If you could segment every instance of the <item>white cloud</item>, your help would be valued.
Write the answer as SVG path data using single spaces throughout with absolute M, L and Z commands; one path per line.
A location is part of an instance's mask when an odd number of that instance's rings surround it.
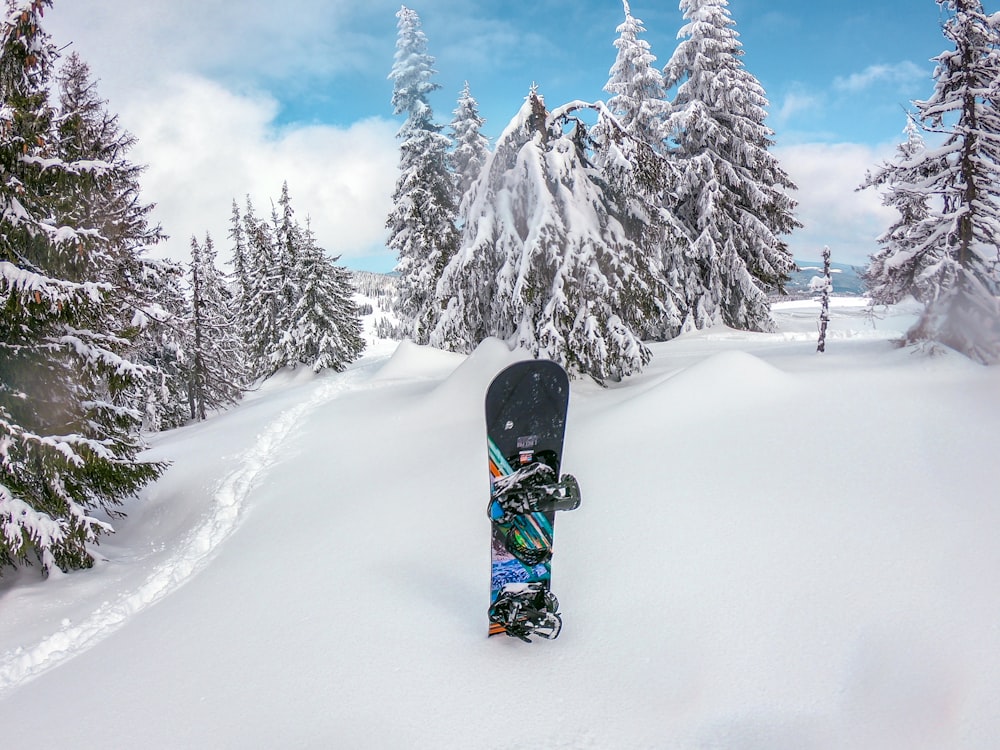
M 192 76 L 174 76 L 161 88 L 129 101 L 121 112 L 121 120 L 139 139 L 132 155 L 134 162 L 149 165 L 142 181 L 145 200 L 158 204 L 154 217 L 172 238 L 160 251 L 174 258 L 186 258 L 190 237 L 211 233 L 222 258 L 227 259 L 229 220 L 233 198 L 242 207 L 248 194 L 262 217 L 270 213 L 270 200 L 279 197 L 282 183 L 287 179 L 294 207 L 303 222 L 308 215 L 319 242 L 330 253 L 343 255 L 344 262 L 384 253 L 385 221 L 397 172 L 396 123 L 376 118 L 360 121 L 346 128 L 322 125 L 275 127 L 277 104 L 265 95 L 240 95 L 204 78 Z
M 797 115 L 804 112 L 814 111 L 822 107 L 822 99 L 815 95 L 799 91 L 786 94 L 777 110 L 772 113 L 772 118 L 778 128 Z
M 797 259 L 811 260 L 818 258 L 823 247 L 829 245 L 835 262 L 865 265 L 870 255 L 877 249 L 876 238 L 885 231 L 895 218 L 894 210 L 884 206 L 878 193 L 872 190 L 857 191 L 867 172 L 891 156 L 893 146 L 875 148 L 859 144 L 843 143 L 835 144 L 807 143 L 773 149 L 783 167 L 799 188 L 792 196 L 799 202 L 795 215 L 804 226 L 788 238 L 790 248 Z
M 869 66 L 859 73 L 854 73 L 846 77 L 837 77 L 834 81 L 834 88 L 840 91 L 855 93 L 867 89 L 876 84 L 892 84 L 905 86 L 917 82 L 925 82 L 929 77 L 929 72 L 924 68 L 910 61 L 904 61 L 893 64 L 878 64 Z
M 57 3 L 46 19 L 47 29 L 59 46 L 69 42 L 88 64 L 110 109 L 139 140 L 129 158 L 148 167 L 141 180 L 144 200 L 158 204 L 153 217 L 171 238 L 153 252 L 180 259 L 188 258 L 190 237 L 210 232 L 223 259 L 228 259 L 228 226 L 233 198 L 242 206 L 249 194 L 260 214 L 266 215 L 287 179 L 294 208 L 304 221 L 307 215 L 322 247 L 360 266 L 386 267 L 392 260 L 364 263 L 363 259 L 386 254 L 384 225 L 397 172 L 396 122 L 362 116 L 346 125 L 290 124 L 272 92 L 299 92 L 309 79 L 361 68 L 374 53 L 367 31 L 358 32 L 356 13 L 371 11 L 346 0 L 297 0 L 293 8 L 268 0 L 243 0 L 238 5 L 198 0 L 139 2 L 132 0 L 76 0 Z M 395 36 L 390 0 L 371 0 L 386 9 L 384 35 Z
M 209 71 L 224 74 L 241 73 L 248 76 L 285 77 L 309 71 L 345 69 L 356 64 L 351 51 L 357 49 L 358 33 L 347 34 L 348 21 L 356 6 L 348 0 L 298 0 L 293 4 L 277 3 L 272 0 L 242 0 L 238 3 L 210 2 L 206 0 L 65 0 L 56 3 L 45 24 L 58 43 L 75 42 L 84 58 L 116 80 L 139 79 L 166 69 L 178 72 Z M 388 0 L 375 0 L 386 6 Z

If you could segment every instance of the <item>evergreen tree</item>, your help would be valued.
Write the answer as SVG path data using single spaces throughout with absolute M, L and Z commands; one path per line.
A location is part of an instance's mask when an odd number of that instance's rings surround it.
M 136 138 L 121 129 L 117 116 L 109 113 L 85 62 L 72 52 L 58 74 L 58 106 L 53 147 L 60 158 L 70 164 L 100 164 L 99 169 L 78 171 L 75 189 L 59 207 L 58 222 L 96 228 L 105 241 L 73 257 L 75 277 L 109 282 L 117 329 L 134 341 L 127 357 L 152 369 L 141 390 L 128 397 L 146 413 L 144 425 L 148 430 L 177 425 L 179 413 L 177 371 L 177 330 L 180 320 L 173 317 L 184 312 L 180 286 L 181 266 L 170 261 L 148 258 L 148 249 L 165 238 L 160 227 L 149 223 L 149 216 L 155 205 L 141 202 L 139 180 L 144 168 L 127 160 Z
M 0 166 L 5 177 L 0 182 L 0 337 L 0 568 L 39 560 L 44 570 L 90 567 L 93 561 L 91 547 L 112 528 L 93 514 L 98 509 L 115 518 L 119 504 L 161 473 L 163 464 L 138 461 L 140 413 L 122 404 L 124 395 L 134 390 L 148 371 L 122 357 L 132 344 L 118 329 L 109 275 L 101 262 L 114 254 L 99 226 L 85 224 L 67 208 L 91 180 L 109 168 L 107 161 L 65 161 L 53 146 L 55 126 L 48 88 L 57 54 L 42 26 L 42 15 L 51 0 L 8 0 L 0 29 Z
M 613 43 L 618 51 L 615 62 L 609 72 L 609 78 L 604 90 L 613 96 L 607 101 L 607 108 L 619 121 L 627 133 L 640 141 L 648 144 L 659 153 L 666 152 L 668 139 L 667 122 L 670 108 L 666 98 L 663 75 L 654 65 L 656 58 L 652 53 L 649 44 L 639 36 L 646 31 L 641 20 L 632 16 L 628 0 L 624 0 L 625 21 L 616 28 L 619 38 Z
M 630 236 L 642 251 L 663 292 L 655 313 L 642 323 L 640 331 L 645 338 L 667 340 L 677 334 L 685 317 L 685 299 L 682 288 L 683 252 L 689 241 L 673 213 L 674 190 L 677 174 L 669 155 L 667 123 L 670 109 L 661 72 L 654 65 L 656 60 L 647 42 L 639 37 L 646 31 L 642 21 L 632 16 L 629 3 L 624 0 L 625 19 L 617 29 L 619 36 L 613 45 L 619 50 L 604 90 L 612 95 L 591 133 L 594 160 L 609 188 L 619 196 L 619 213 Z
M 470 187 L 465 198 L 465 221 L 460 249 L 443 271 L 437 290 L 438 303 L 443 311 L 430 338 L 430 343 L 444 349 L 469 353 L 483 340 L 493 335 L 506 336 L 496 324 L 492 308 L 497 288 L 497 273 L 506 257 L 527 233 L 528 211 L 521 211 L 517 219 L 509 213 L 496 214 L 496 208 L 509 190 L 509 176 L 516 168 L 522 148 L 531 142 L 539 121 L 544 122 L 546 115 L 544 106 L 533 91 L 498 139 L 495 150 L 489 155 L 480 176 Z M 485 231 L 477 232 L 481 223 Z
M 302 228 L 295 219 L 287 182 L 283 183 L 277 206 L 280 212 L 272 210 L 272 220 L 278 263 L 279 305 L 279 329 L 286 330 L 290 326 L 289 310 L 301 296 L 301 290 L 298 284 L 299 252 L 304 243 Z
M 651 354 L 636 335 L 636 324 L 655 297 L 649 279 L 638 270 L 644 261 L 615 213 L 616 207 L 597 171 L 587 158 L 587 127 L 572 115 L 579 104 L 569 105 L 549 115 L 540 96 L 534 90 L 505 132 L 470 195 L 472 202 L 460 252 L 445 271 L 439 289 L 446 309 L 432 338 L 434 344 L 468 351 L 486 336 L 497 336 L 540 356 L 562 363 L 572 375 L 587 374 L 600 381 L 630 375 L 647 363 Z
M 773 133 L 765 124 L 767 100 L 762 86 L 742 65 L 742 48 L 725 0 L 681 0 L 680 6 L 687 23 L 678 34 L 683 38 L 664 70 L 666 89 L 676 88 L 669 127 L 684 171 L 677 188 L 676 213 L 691 240 L 681 281 L 689 294 L 687 304 L 690 326 L 703 327 L 718 315 L 726 325 L 745 330 L 772 330 L 767 292 L 782 289 L 795 263 L 780 236 L 799 226 L 792 215 L 794 203 L 786 193 L 795 187 L 769 150 Z
M 106 241 L 100 251 L 78 255 L 77 262 L 94 273 L 104 275 L 115 284 L 117 295 L 139 295 L 143 290 L 143 264 L 146 250 L 164 239 L 161 227 L 149 225 L 149 216 L 155 205 L 141 203 L 139 178 L 145 168 L 132 163 L 126 158 L 136 142 L 135 137 L 121 129 L 117 116 L 107 112 L 107 102 L 98 96 L 96 83 L 91 79 L 89 68 L 76 53 L 72 53 L 58 75 L 59 95 L 55 148 L 61 159 L 71 164 L 100 163 L 100 168 L 82 172 L 73 195 L 65 203 L 64 221 L 95 227 Z M 143 305 L 144 299 L 122 299 L 122 306 L 126 315 Z
M 316 372 L 326 368 L 341 371 L 361 354 L 365 346 L 361 334 L 361 322 L 349 271 L 330 260 L 317 244 L 311 231 L 307 229 L 302 232 L 302 243 L 297 252 L 298 262 L 295 275 L 301 293 L 290 311 L 290 325 L 283 338 L 287 364 L 294 367 L 298 363 L 306 364 Z
M 871 187 L 883 187 L 882 203 L 897 210 L 899 218 L 878 240 L 882 248 L 871 256 L 871 263 L 863 274 L 873 304 L 894 304 L 916 290 L 918 281 L 936 260 L 933 254 L 915 255 L 911 253 L 911 247 L 918 233 L 923 234 L 933 225 L 928 220 L 930 216 L 930 196 L 921 183 L 931 174 L 938 171 L 945 163 L 939 158 L 927 158 L 925 142 L 918 124 L 912 117 L 907 117 L 906 140 L 898 146 L 894 161 L 880 166 L 875 174 L 869 173 L 860 189 Z
M 232 298 L 225 280 L 216 265 L 216 253 L 211 237 L 207 235 L 203 246 L 192 236 L 190 273 L 191 303 L 187 345 L 188 402 L 191 420 L 205 420 L 209 410 L 234 404 L 242 397 L 241 344 Z
M 668 340 L 679 333 L 685 318 L 685 296 L 680 282 L 686 235 L 669 206 L 672 185 L 678 176 L 673 161 L 660 154 L 648 143 L 630 135 L 612 113 L 597 103 L 598 119 L 591 131 L 590 154 L 597 173 L 596 179 L 612 213 L 622 225 L 627 237 L 639 253 L 631 262 L 640 276 L 646 280 L 641 298 L 634 306 L 637 314 L 634 320 L 637 332 L 643 339 Z M 644 295 L 647 289 L 656 293 L 650 301 Z
M 246 233 L 244 226 L 244 220 L 235 199 L 232 201 L 230 228 L 228 236 L 232 243 L 231 264 L 233 268 L 237 306 L 237 317 L 241 324 L 248 319 L 247 311 L 252 303 L 251 296 L 249 266 L 250 264 Z M 250 328 L 245 324 L 242 328 Z
M 256 375 L 252 352 L 254 347 L 249 335 L 252 330 L 256 303 L 254 298 L 251 277 L 251 259 L 244 219 L 234 198 L 232 205 L 230 227 L 228 236 L 232 244 L 231 263 L 233 270 L 233 291 L 235 307 L 235 317 L 237 325 L 242 334 L 242 358 L 246 380 L 243 385 L 248 387 Z M 252 212 L 248 197 L 248 215 Z
M 489 140 L 480 132 L 485 121 L 479 114 L 478 103 L 471 93 L 467 80 L 458 98 L 458 106 L 453 112 L 454 118 L 451 124 L 452 138 L 454 146 L 450 162 L 456 185 L 456 194 L 460 202 L 473 182 L 478 178 L 489 154 Z
M 154 302 L 146 308 L 141 326 L 142 333 L 138 343 L 137 355 L 139 362 L 153 369 L 142 396 L 143 430 L 154 432 L 181 426 L 188 421 L 187 383 L 185 342 L 185 326 L 190 317 L 189 304 L 183 289 L 184 271 L 180 264 L 166 260 L 158 262 L 147 259 L 143 263 L 144 274 L 143 287 L 153 295 Z
M 281 337 L 280 320 L 281 305 L 280 301 L 282 280 L 279 270 L 278 252 L 272 226 L 257 217 L 249 197 L 244 215 L 242 236 L 246 243 L 246 267 L 244 279 L 238 279 L 237 289 L 242 291 L 243 299 L 239 308 L 241 329 L 244 336 L 244 354 L 249 380 L 270 376 L 275 370 L 274 363 L 276 346 Z
M 892 204 L 914 210 L 891 230 L 882 258 L 877 255 L 868 273 L 880 298 L 888 301 L 908 292 L 925 305 L 923 314 L 905 336 L 905 343 L 934 342 L 945 344 L 981 362 L 1000 361 L 1000 175 L 1000 113 L 997 106 L 1000 81 L 1000 14 L 986 15 L 980 0 L 937 0 L 942 9 L 950 14 L 943 26 L 944 35 L 954 46 L 936 57 L 935 88 L 929 100 L 914 102 L 917 121 L 945 138 L 942 146 L 931 150 L 915 150 L 912 156 L 883 167 L 865 184 L 887 186 Z
M 419 343 L 426 343 L 439 313 L 433 303 L 436 285 L 444 268 L 457 249 L 455 182 L 448 168 L 450 141 L 435 122 L 427 95 L 441 87 L 432 81 L 434 58 L 427 54 L 427 43 L 417 12 L 403 6 L 398 13 L 398 38 L 394 64 L 389 77 L 394 83 L 392 102 L 395 115 L 406 114 L 406 119 L 397 136 L 400 140 L 400 173 L 393 196 L 393 208 L 385 224 L 389 230 L 388 246 L 397 253 L 401 307 L 400 312 L 413 322 L 413 338 Z

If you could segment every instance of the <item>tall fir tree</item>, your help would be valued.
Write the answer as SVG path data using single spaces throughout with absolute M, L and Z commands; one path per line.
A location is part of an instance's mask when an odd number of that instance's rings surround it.
M 232 244 L 231 264 L 233 268 L 233 275 L 236 286 L 238 314 L 242 322 L 244 314 L 244 308 L 249 307 L 251 300 L 249 285 L 249 265 L 250 261 L 248 256 L 247 235 L 244 225 L 244 220 L 235 199 L 233 199 L 230 217 L 230 227 L 228 236 Z
M 656 60 L 648 43 L 640 36 L 646 32 L 642 21 L 633 16 L 628 0 L 623 0 L 625 19 L 617 28 L 618 39 L 613 43 L 617 50 L 616 60 L 609 72 L 609 79 L 603 90 L 612 95 L 607 102 L 607 109 L 614 114 L 627 133 L 641 141 L 647 143 L 660 154 L 666 150 L 669 137 L 667 123 L 670 107 L 666 97 L 663 74 L 654 64 Z
M 436 286 L 443 270 L 457 249 L 459 237 L 456 227 L 457 203 L 454 180 L 449 168 L 450 139 L 440 132 L 443 128 L 435 123 L 427 95 L 440 88 L 432 79 L 436 72 L 433 68 L 434 58 L 427 53 L 427 41 L 417 12 L 403 6 L 398 13 L 398 37 L 394 64 L 389 76 L 394 85 L 392 104 L 395 115 L 406 115 L 406 119 L 397 135 L 400 140 L 400 173 L 393 196 L 393 206 L 386 223 L 389 233 L 388 246 L 398 254 L 400 312 L 412 322 L 412 337 L 419 343 L 426 343 L 439 313 L 433 302 Z
M 445 310 L 432 338 L 433 344 L 468 351 L 486 336 L 497 336 L 536 355 L 560 362 L 573 375 L 588 374 L 600 382 L 634 373 L 648 362 L 650 354 L 636 333 L 637 321 L 651 308 L 655 294 L 648 277 L 639 272 L 644 260 L 616 215 L 617 206 L 587 155 L 587 127 L 573 115 L 578 103 L 547 113 L 542 97 L 533 90 L 518 114 L 505 131 L 471 193 L 473 200 L 461 250 L 446 270 L 439 288 Z
M 678 333 L 685 318 L 685 297 L 682 290 L 683 252 L 688 243 L 683 228 L 674 216 L 673 207 L 677 174 L 668 145 L 669 108 L 662 74 L 654 65 L 656 60 L 648 43 L 640 37 L 646 30 L 642 21 L 633 16 L 628 1 L 623 0 L 625 19 L 617 28 L 618 37 L 614 43 L 617 54 L 604 90 L 612 95 L 591 132 L 594 161 L 608 185 L 621 196 L 620 212 L 627 231 L 643 252 L 663 291 L 655 313 L 642 323 L 641 332 L 646 339 L 669 339 Z
M 122 307 L 127 315 L 142 306 L 143 265 L 147 249 L 165 239 L 160 225 L 151 225 L 149 217 L 156 205 L 141 202 L 139 179 L 145 168 L 129 161 L 128 155 L 136 142 L 135 137 L 121 129 L 117 116 L 107 111 L 107 102 L 100 97 L 87 64 L 75 53 L 71 53 L 58 75 L 58 105 L 54 147 L 61 158 L 69 163 L 100 162 L 100 169 L 82 173 L 75 193 L 67 203 L 65 215 L 61 219 L 96 227 L 106 241 L 103 251 L 111 257 L 101 257 L 93 253 L 78 258 L 78 262 L 108 276 L 115 284 L 117 294 L 136 295 L 137 299 L 123 300 Z
M 275 347 L 281 335 L 280 327 L 281 307 L 280 297 L 282 280 L 279 269 L 278 251 L 272 226 L 257 216 L 251 201 L 248 196 L 243 221 L 243 234 L 246 244 L 245 278 L 238 279 L 237 288 L 243 296 L 239 309 L 244 340 L 244 357 L 248 372 L 248 377 L 251 381 L 272 375 L 274 371 Z
M 930 194 L 921 186 L 925 179 L 945 164 L 940 158 L 927 159 L 926 144 L 919 126 L 913 117 L 908 117 L 905 130 L 906 140 L 898 146 L 894 160 L 881 165 L 874 173 L 869 173 L 859 190 L 871 187 L 882 189 L 882 203 L 897 210 L 898 217 L 891 227 L 877 239 L 882 248 L 871 256 L 869 267 L 863 272 L 871 302 L 878 305 L 893 304 L 915 292 L 919 280 L 937 259 L 931 254 L 915 255 L 910 251 L 918 233 L 925 234 L 932 224 L 926 220 L 930 217 Z
M 242 356 L 241 337 L 235 322 L 235 311 L 230 290 L 216 263 L 217 254 L 210 236 L 206 235 L 205 242 L 201 244 L 192 236 L 190 272 L 191 304 L 186 349 L 190 419 L 199 421 L 206 419 L 209 411 L 234 404 L 242 397 L 244 377 L 241 368 Z
M 109 282 L 119 329 L 134 339 L 129 358 L 152 369 L 141 390 L 130 397 L 146 414 L 144 425 L 151 429 L 177 425 L 178 405 L 172 400 L 176 395 L 176 333 L 183 310 L 180 282 L 182 267 L 173 261 L 150 258 L 147 250 L 165 238 L 160 226 L 151 224 L 149 216 L 156 206 L 142 202 L 139 178 L 145 168 L 130 161 L 128 157 L 137 140 L 121 128 L 117 116 L 108 111 L 107 101 L 100 97 L 88 65 L 75 53 L 71 53 L 57 75 L 58 99 L 53 147 L 60 158 L 71 164 L 101 164 L 100 169 L 80 172 L 76 188 L 60 207 L 58 222 L 95 227 L 106 242 L 75 257 L 76 273 L 81 277 Z
M 316 373 L 324 369 L 340 371 L 360 356 L 366 346 L 362 337 L 360 314 L 354 299 L 355 291 L 351 281 L 350 271 L 328 258 L 322 248 L 318 246 L 310 229 L 302 229 L 295 273 L 299 295 L 290 310 L 289 325 L 283 337 L 287 365 L 306 364 Z
M 0 165 L 5 177 L 0 183 L 0 340 L 0 568 L 39 561 L 44 571 L 88 567 L 93 564 L 93 547 L 112 527 L 94 513 L 100 509 L 114 519 L 121 503 L 163 472 L 163 464 L 138 460 L 142 446 L 138 434 L 141 412 L 122 404 L 124 395 L 134 390 L 149 371 L 123 357 L 132 344 L 119 328 L 108 271 L 102 263 L 114 253 L 99 227 L 69 209 L 73 197 L 112 166 L 104 160 L 65 161 L 52 144 L 57 139 L 49 87 L 57 54 L 41 22 L 51 0 L 7 0 L 0 28 Z
M 684 173 L 678 185 L 675 212 L 691 238 L 682 283 L 689 292 L 687 304 L 690 325 L 701 328 L 718 315 L 724 324 L 740 329 L 764 331 L 773 329 L 767 292 L 781 290 L 795 264 L 781 236 L 800 226 L 793 216 L 794 202 L 787 193 L 795 187 L 770 151 L 773 133 L 765 124 L 767 100 L 761 84 L 742 65 L 743 52 L 726 0 L 681 0 L 680 7 L 687 22 L 678 33 L 682 40 L 664 70 L 666 89 L 676 89 L 670 120 L 671 136 Z
M 140 363 L 153 369 L 142 394 L 143 430 L 153 432 L 177 427 L 187 423 L 189 416 L 187 393 L 186 354 L 185 350 L 186 324 L 189 319 L 189 302 L 184 290 L 184 271 L 181 265 L 172 261 L 144 261 L 143 288 L 153 295 L 154 303 L 146 307 L 136 354 Z
M 234 198 L 231 209 L 230 227 L 227 235 L 231 243 L 231 263 L 233 270 L 233 290 L 235 309 L 235 319 L 242 336 L 241 356 L 244 364 L 245 381 L 244 386 L 249 387 L 256 376 L 256 364 L 252 354 L 254 347 L 251 335 L 257 305 L 251 279 L 251 258 L 248 240 L 248 228 Z M 248 218 L 252 213 L 252 207 L 248 198 Z
M 887 301 L 907 292 L 925 305 L 922 315 L 905 336 L 904 343 L 941 343 L 984 363 L 1000 361 L 1000 96 L 1000 14 L 987 14 L 979 0 L 937 0 L 947 17 L 942 31 L 953 47 L 936 56 L 935 87 L 930 99 L 914 102 L 916 121 L 944 139 L 941 147 L 917 150 L 870 175 L 866 184 L 887 186 L 889 200 L 902 210 L 913 210 L 891 230 L 882 253 L 876 255 L 868 273 L 877 293 Z
M 456 194 L 459 204 L 474 181 L 478 178 L 489 155 L 489 139 L 480 132 L 486 120 L 480 116 L 478 103 L 471 93 L 469 83 L 466 81 L 460 93 L 451 126 L 452 140 L 454 147 L 450 157 L 450 162 L 456 185 Z
M 526 232 L 526 215 L 515 220 L 508 213 L 496 217 L 495 209 L 502 193 L 508 190 L 509 173 L 516 168 L 521 150 L 532 140 L 538 120 L 544 123 L 546 115 L 544 106 L 533 91 L 501 134 L 478 179 L 470 186 L 465 198 L 465 221 L 459 250 L 443 271 L 437 290 L 438 303 L 443 310 L 430 337 L 430 344 L 452 351 L 470 352 L 482 341 L 491 336 L 505 336 L 495 323 L 492 307 L 497 289 L 497 273 L 505 256 Z M 510 217 L 513 221 L 496 229 L 497 220 Z M 478 233 L 479 225 L 484 225 L 484 232 Z M 512 222 L 520 228 L 513 229 Z
M 276 206 L 272 206 L 272 223 L 277 256 L 279 310 L 278 329 L 285 331 L 292 325 L 288 314 L 291 308 L 301 296 L 301 289 L 298 283 L 299 253 L 304 241 L 302 229 L 295 218 L 287 181 L 282 184 L 281 193 Z

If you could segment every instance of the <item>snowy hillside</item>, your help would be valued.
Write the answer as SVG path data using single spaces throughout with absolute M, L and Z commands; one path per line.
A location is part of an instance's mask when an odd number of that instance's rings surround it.
M 532 643 L 485 637 L 489 586 L 486 454 L 481 400 L 491 376 L 519 356 L 492 339 L 467 358 L 405 343 L 379 342 L 345 373 L 284 372 L 227 414 L 152 438 L 150 457 L 173 462 L 166 475 L 130 506 L 96 569 L 41 581 L 33 570 L 0 579 L 0 711 L 5 747 L 142 748 L 738 748 L 742 749 L 927 748 L 988 750 L 1000 735 L 999 504 L 992 472 L 1000 447 L 1000 372 L 952 355 L 930 357 L 888 344 L 911 323 L 913 311 L 901 306 L 872 324 L 857 299 L 837 299 L 825 355 L 815 354 L 817 305 L 806 300 L 777 306 L 777 334 L 749 334 L 716 327 L 658 345 L 645 373 L 605 389 L 586 381 L 573 382 L 564 468 L 582 482 L 583 506 L 558 518 L 552 578 L 566 624 L 558 641 Z

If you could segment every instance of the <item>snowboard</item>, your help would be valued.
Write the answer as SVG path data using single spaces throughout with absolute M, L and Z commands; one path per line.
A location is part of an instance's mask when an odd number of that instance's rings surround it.
M 558 363 L 545 360 L 529 360 L 510 365 L 493 379 L 486 394 L 485 409 L 490 480 L 491 560 L 491 595 L 489 636 L 506 634 L 528 641 L 531 634 L 554 639 L 562 625 L 557 602 L 550 589 L 555 510 L 569 510 L 579 505 L 579 491 L 574 478 L 560 475 L 569 393 L 568 375 Z

